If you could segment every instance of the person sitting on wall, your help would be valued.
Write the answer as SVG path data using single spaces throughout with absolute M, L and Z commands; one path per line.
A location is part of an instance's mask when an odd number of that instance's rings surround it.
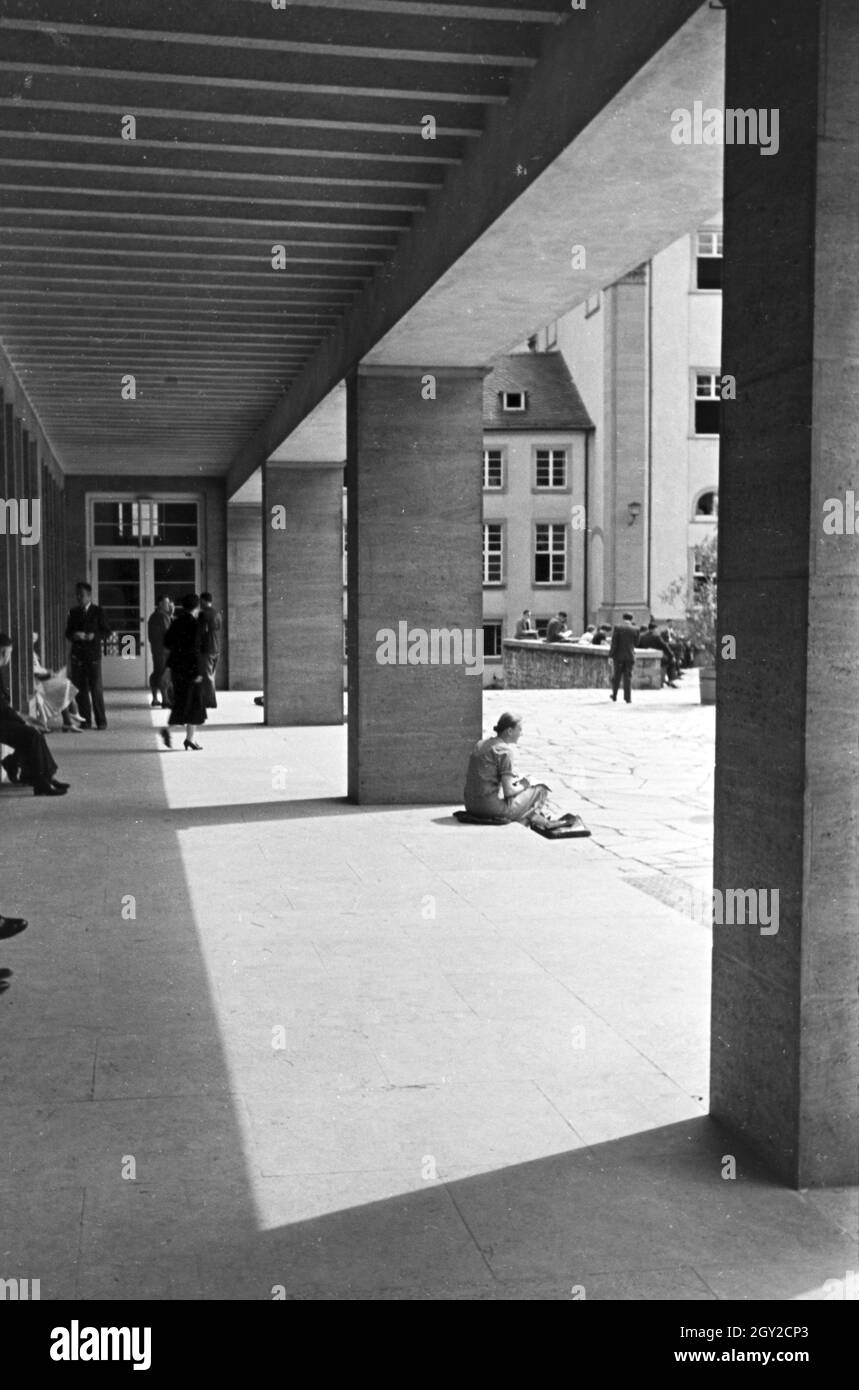
M 608 643 L 610 640 L 612 629 L 611 625 L 607 624 L 602 624 L 597 630 L 592 639 L 592 645 L 602 645 Z
M 686 645 L 684 641 L 672 626 L 668 624 L 665 629 L 665 639 L 673 655 L 676 674 L 678 678 L 682 675 L 684 666 L 689 664 L 686 659 Z
M 642 630 L 639 636 L 638 646 L 642 648 L 660 650 L 662 654 L 661 666 L 668 685 L 671 689 L 676 689 L 676 675 L 677 669 L 673 653 L 666 640 L 660 633 L 656 621 L 651 619 L 646 630 Z
M 582 644 L 591 645 L 595 642 L 596 638 L 597 629 L 595 624 L 589 624 L 585 632 L 577 639 L 577 644 L 582 645 Z
M 562 610 L 548 623 L 545 642 L 575 642 L 575 635 L 569 628 L 567 622 L 567 613 Z
M 470 755 L 464 792 L 465 809 L 470 815 L 487 819 L 505 819 L 529 825 L 539 815 L 550 789 L 543 784 L 531 785 L 527 778 L 517 777 L 513 765 L 512 750 L 522 734 L 522 718 L 505 711 L 494 727 L 494 735 L 478 742 Z
M 537 639 L 538 635 L 530 610 L 524 610 L 521 618 L 517 621 L 515 629 L 515 636 L 516 640 L 533 640 Z
M 32 785 L 35 796 L 63 796 L 69 789 L 69 784 L 56 780 L 57 765 L 52 756 L 43 733 L 19 715 L 12 706 L 5 682 L 5 671 L 10 665 L 13 642 L 8 635 L 0 632 L 0 723 L 0 744 L 8 745 L 14 751 L 1 760 L 11 782 Z

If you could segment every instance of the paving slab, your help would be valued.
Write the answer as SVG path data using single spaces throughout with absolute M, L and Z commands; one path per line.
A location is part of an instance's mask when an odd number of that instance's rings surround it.
M 486 730 L 507 706 L 524 713 L 521 770 L 552 785 L 561 808 L 582 812 L 593 838 L 553 844 L 523 829 L 458 826 L 453 807 L 355 807 L 346 802 L 346 728 L 266 729 L 250 692 L 222 694 L 198 755 L 159 747 L 156 715 L 141 694 L 111 693 L 108 732 L 52 739 L 73 794 L 56 802 L 1 791 L 4 909 L 29 916 L 30 930 L 0 947 L 9 976 L 0 1004 L 0 1277 L 42 1278 L 42 1298 L 498 1300 L 560 1301 L 583 1284 L 590 1299 L 810 1299 L 858 1266 L 856 1192 L 794 1193 L 774 1183 L 705 1117 L 710 929 L 699 903 L 710 877 L 713 711 L 699 705 L 694 677 L 677 692 L 641 692 L 628 711 L 593 692 L 485 692 Z M 724 1155 L 737 1157 L 737 1180 L 722 1177 Z

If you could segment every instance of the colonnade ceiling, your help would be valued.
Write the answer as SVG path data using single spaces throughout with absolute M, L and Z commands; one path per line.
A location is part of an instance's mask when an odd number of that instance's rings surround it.
M 325 433 L 325 403 L 359 361 L 475 365 L 657 248 L 718 203 L 720 151 L 679 151 L 670 143 L 666 106 L 721 84 L 722 16 L 700 0 L 599 0 L 436 0 L 0 0 L 0 340 L 67 473 L 226 475 L 231 494 L 320 407 L 313 434 Z M 589 240 L 589 275 L 570 280 L 569 241 Z M 664 167 L 649 175 L 641 161 L 656 139 Z
M 320 0 L 278 8 L 264 0 L 0 0 L 0 337 L 68 471 L 225 471 L 230 459 L 272 410 L 324 337 L 335 327 L 484 127 L 488 107 L 505 102 L 516 75 L 534 68 L 543 39 L 569 7 L 566 0 L 424 4 L 398 0 Z

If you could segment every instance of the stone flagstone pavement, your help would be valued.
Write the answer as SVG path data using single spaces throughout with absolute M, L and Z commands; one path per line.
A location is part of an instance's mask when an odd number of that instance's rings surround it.
M 0 994 L 0 1278 L 41 1279 L 42 1298 L 181 1299 L 564 1299 L 583 1287 L 587 1299 L 821 1298 L 855 1286 L 857 1206 L 853 1192 L 793 1193 L 773 1183 L 740 1144 L 706 1117 L 709 928 L 685 913 L 682 895 L 708 880 L 713 717 L 689 681 L 680 692 L 642 693 L 628 710 L 593 692 L 487 693 L 485 729 L 511 704 L 526 720 L 521 767 L 550 781 L 560 802 L 585 814 L 593 839 L 553 844 L 520 827 L 459 827 L 449 807 L 359 808 L 345 802 L 345 728 L 264 729 L 249 693 L 224 694 L 199 753 L 162 751 L 142 695 L 111 695 L 109 732 L 52 738 L 73 794 L 56 802 L 0 789 L 3 910 L 30 916 L 29 931 L 0 945 L 5 991 Z M 723 1179 L 725 1155 L 736 1158 L 736 1180 Z

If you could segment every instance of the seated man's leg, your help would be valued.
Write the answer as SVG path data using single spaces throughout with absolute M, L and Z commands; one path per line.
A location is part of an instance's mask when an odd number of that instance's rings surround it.
M 4 742 L 14 749 L 21 770 L 22 780 L 35 786 L 51 781 L 57 770 L 57 766 L 51 754 L 43 734 L 25 724 L 8 723 L 0 727 L 0 742 Z

